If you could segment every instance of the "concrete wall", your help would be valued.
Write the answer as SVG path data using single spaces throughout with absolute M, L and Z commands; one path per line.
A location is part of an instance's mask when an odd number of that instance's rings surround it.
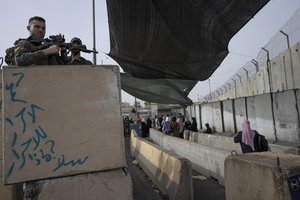
M 266 152 L 262 153 L 242 154 L 228 157 L 225 162 L 225 185 L 226 199 L 232 200 L 239 199 L 247 200 L 260 199 L 280 200 L 285 199 L 291 199 L 288 180 L 287 178 L 296 175 L 300 175 L 300 161 L 299 156 L 296 155 Z M 278 165 L 277 158 L 279 161 L 279 167 Z
M 193 195 L 192 174 L 190 161 L 175 154 L 171 152 L 166 151 L 157 145 L 146 140 L 138 137 L 134 130 L 132 130 L 131 135 L 131 155 L 137 159 L 144 170 L 147 174 L 153 181 L 163 193 L 168 194 L 170 200 L 193 200 Z
M 189 160 L 192 164 L 192 168 L 199 172 L 208 177 L 213 177 L 218 180 L 221 185 L 224 185 L 224 162 L 227 156 L 230 155 L 230 152 L 225 150 L 211 147 L 207 145 L 204 145 L 193 142 L 175 137 L 165 135 L 157 130 L 150 129 L 150 139 L 156 144 L 162 141 L 161 148 L 167 151 L 170 151 L 176 154 Z
M 276 131 L 277 139 L 279 140 L 296 141 L 300 141 L 299 134 L 300 134 L 299 127 L 300 126 L 299 121 L 299 112 L 297 108 L 297 99 L 296 94 L 293 90 L 289 90 L 282 93 L 275 93 L 273 94 L 274 98 L 274 111 Z
M 4 149 L 4 178 L 1 172 L 0 199 L 11 200 L 17 200 L 22 199 L 22 184 L 14 184 L 20 182 L 39 179 L 45 179 L 41 181 L 33 181 L 26 185 L 26 192 L 30 188 L 29 184 L 38 185 L 42 182 L 44 186 L 37 192 L 39 195 L 38 200 L 45 199 L 133 199 L 130 176 L 121 169 L 125 164 L 125 154 L 120 107 L 120 84 L 118 66 L 28 66 L 26 67 L 11 67 L 3 69 L 3 94 L 4 98 L 3 105 L 4 110 L 1 116 L 1 125 L 4 118 L 4 131 L 0 130 L 5 137 L 1 137 L 1 151 Z M 51 179 L 46 179 L 52 177 L 74 175 L 70 177 Z M 0 170 L 3 170 L 2 151 Z M 2 182 L 12 184 L 12 186 L 4 186 Z M 80 159 L 83 154 L 85 159 Z M 88 173 L 84 175 L 77 174 Z
M 235 132 L 235 122 L 233 112 L 234 114 L 233 107 L 233 101 L 231 100 L 227 100 L 223 101 L 223 110 L 224 124 L 225 132 Z
M 120 106 L 120 91 L 118 66 L 113 67 L 75 66 L 27 66 L 25 67 L 8 67 L 3 69 L 3 94 L 4 142 L 4 178 L 6 184 L 46 178 L 76 174 L 122 167 L 125 163 L 124 144 Z
M 300 89 L 300 64 L 299 47 L 300 43 L 297 43 L 289 49 L 281 53 L 267 64 L 267 59 L 265 65 L 257 72 L 251 76 L 250 76 L 248 80 L 242 82 L 235 87 L 233 86 L 220 96 L 216 96 L 213 100 L 214 101 L 244 97 L 263 94 L 271 92 L 280 92 L 285 90 Z M 266 72 L 269 67 L 270 73 Z
M 133 192 L 131 179 L 129 174 L 124 172 L 122 169 L 116 169 L 103 172 L 90 173 L 82 175 L 76 175 L 76 176 L 52 179 L 47 181 L 36 181 L 33 186 L 32 183 L 28 183 L 26 187 L 27 189 L 31 188 L 35 188 L 36 193 L 35 193 L 37 200 L 81 200 L 85 199 L 92 200 L 100 200 L 98 199 L 107 200 L 119 199 L 122 200 L 133 200 Z M 30 194 L 33 190 L 25 192 L 25 196 Z
M 223 131 L 222 124 L 222 115 L 221 106 L 220 102 L 215 102 L 213 103 L 212 104 L 213 114 L 212 118 L 213 116 L 213 124 L 211 124 L 211 128 L 212 127 L 214 131 L 218 132 L 222 132 Z M 204 126 L 203 126 L 204 128 L 206 127 Z
M 2 138 L 3 132 L 2 128 L 0 130 L 1 135 L 0 140 L 0 196 L 1 198 L 0 199 L 11 200 L 17 200 L 22 199 L 22 193 L 23 195 L 22 187 L 23 189 L 22 184 L 8 185 L 4 185 L 3 168 L 3 136 Z M 1 101 L 0 109 L 0 113 L 2 113 L 2 70 L 0 70 L 0 83 L 1 81 L 0 88 L 0 103 Z M 2 115 L 0 115 L 0 126 L 1 128 L 3 124 L 2 121 L 3 123 Z
M 204 125 L 205 123 L 209 123 L 212 127 L 214 123 L 213 118 L 213 109 L 211 104 L 201 104 L 201 110 L 200 108 L 201 113 L 201 117 L 202 121 L 201 120 L 202 126 L 202 127 L 206 127 Z
M 224 185 L 224 162 L 227 156 L 231 154 L 232 150 L 236 151 L 239 154 L 241 154 L 241 149 L 239 144 L 233 142 L 233 136 L 228 136 L 213 134 L 207 134 L 189 131 L 185 131 L 185 135 L 189 136 L 187 140 L 182 139 L 166 135 L 154 129 L 150 129 L 150 138 L 154 143 L 158 145 L 165 150 L 170 151 L 183 157 L 190 160 L 192 164 L 193 169 L 199 172 L 208 177 L 213 177 L 217 179 L 220 184 Z M 288 146 L 277 144 L 269 144 L 270 151 L 279 153 L 300 154 L 299 150 L 297 146 Z
M 244 120 L 247 118 L 246 111 L 245 98 L 236 98 L 238 99 L 234 99 L 235 112 L 235 116 L 236 122 L 235 120 L 237 127 L 237 131 L 240 131 L 241 130 L 241 126 Z
M 253 116 L 253 120 L 249 122 L 255 121 L 256 126 L 256 130 L 260 133 L 266 136 L 267 139 L 275 141 L 275 137 L 274 132 L 275 134 L 274 123 L 272 113 L 272 104 L 270 96 L 270 94 L 262 94 L 264 95 L 259 95 L 255 96 L 254 105 L 255 111 L 254 109 L 255 113 Z
M 297 44 L 283 52 L 269 62 L 266 62 L 265 66 L 248 78 L 249 79 L 227 89 L 223 95 L 215 97 L 212 102 L 200 104 L 200 125 L 204 125 L 207 121 L 215 127 L 217 132 L 222 132 L 220 128 L 223 126 L 225 132 L 235 132 L 241 130 L 242 121 L 248 117 L 250 121 L 252 128 L 265 135 L 269 141 L 273 141 L 300 142 L 300 129 L 299 93 L 300 85 L 300 56 L 299 51 L 300 43 Z M 222 101 L 223 103 L 223 118 L 224 124 L 219 124 L 223 121 L 215 117 L 219 111 L 215 106 Z M 270 73 L 267 72 L 269 67 Z
M 201 119 L 200 123 L 204 128 L 204 124 L 208 122 L 215 128 L 216 132 L 231 132 L 234 133 L 240 131 L 243 121 L 248 118 L 251 124 L 251 128 L 266 136 L 269 142 L 282 141 L 296 143 L 300 141 L 300 102 L 299 89 L 295 90 L 286 90 L 281 92 L 269 94 L 271 93 L 228 100 L 217 102 L 206 103 L 200 104 L 200 115 L 199 119 Z M 223 131 L 222 127 L 224 127 L 224 131 Z

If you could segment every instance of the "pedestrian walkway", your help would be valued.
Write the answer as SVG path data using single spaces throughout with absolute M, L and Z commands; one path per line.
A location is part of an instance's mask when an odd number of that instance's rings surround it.
M 152 183 L 150 179 L 141 168 L 137 164 L 137 166 L 132 163 L 133 160 L 130 155 L 130 137 L 125 137 L 125 143 L 126 161 L 128 168 L 130 174 L 132 179 L 134 198 L 134 200 L 168 200 L 168 198 L 159 192 L 159 191 Z M 197 199 L 206 200 L 225 200 L 225 191 L 224 187 L 218 184 L 216 180 L 212 179 L 208 179 L 197 172 L 193 170 L 193 182 L 194 200 L 199 200 Z

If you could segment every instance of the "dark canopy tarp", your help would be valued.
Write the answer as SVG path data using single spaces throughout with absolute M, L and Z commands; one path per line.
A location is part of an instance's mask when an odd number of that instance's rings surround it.
M 164 78 L 198 80 L 205 80 L 210 77 L 224 59 L 228 53 L 227 47 L 230 40 L 269 0 L 107 0 L 108 14 L 111 48 L 109 55 L 117 61 L 124 71 L 131 74 L 136 77 L 147 79 Z
M 167 79 L 143 79 L 135 78 L 128 74 L 123 74 L 122 72 L 121 77 L 121 88 L 128 93 L 142 100 L 158 103 L 169 104 L 180 104 L 186 106 L 192 104 L 192 101 L 187 97 L 189 92 L 195 85 L 198 81 L 189 80 Z
M 178 103 L 184 105 L 188 105 L 192 103 L 187 96 L 189 92 L 194 86 L 197 81 L 187 81 L 190 80 L 207 80 L 221 63 L 228 53 L 227 47 L 230 40 L 269 0 L 107 0 L 108 15 L 111 47 L 109 55 L 121 66 L 124 71 L 133 76 L 121 75 L 122 89 L 134 96 L 146 101 L 160 103 Z M 188 92 L 182 92 L 185 87 Z

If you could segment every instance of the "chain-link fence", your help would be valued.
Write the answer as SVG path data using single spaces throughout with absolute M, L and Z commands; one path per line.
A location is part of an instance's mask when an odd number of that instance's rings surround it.
M 245 81 L 255 74 L 261 69 L 267 67 L 267 61 L 271 60 L 295 44 L 300 41 L 300 9 L 298 9 L 286 24 L 282 27 L 280 31 L 275 34 L 270 40 L 261 50 L 258 54 L 256 58 L 249 61 L 243 66 L 230 78 L 220 87 L 215 90 L 207 95 L 202 99 L 205 101 L 209 101 L 217 98 L 225 94 L 233 88 Z

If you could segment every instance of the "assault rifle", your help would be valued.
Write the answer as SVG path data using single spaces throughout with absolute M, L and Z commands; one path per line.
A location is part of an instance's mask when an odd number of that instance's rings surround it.
M 31 42 L 38 42 L 42 43 L 41 45 L 36 48 L 39 50 L 45 49 L 53 45 L 58 45 L 61 49 L 62 47 L 62 53 L 63 51 L 66 56 L 70 51 L 75 52 L 79 52 L 79 51 L 87 53 L 99 53 L 96 51 L 87 49 L 86 45 L 75 45 L 71 43 L 66 43 L 64 37 L 60 35 L 52 35 L 47 38 L 40 41 L 34 40 Z

